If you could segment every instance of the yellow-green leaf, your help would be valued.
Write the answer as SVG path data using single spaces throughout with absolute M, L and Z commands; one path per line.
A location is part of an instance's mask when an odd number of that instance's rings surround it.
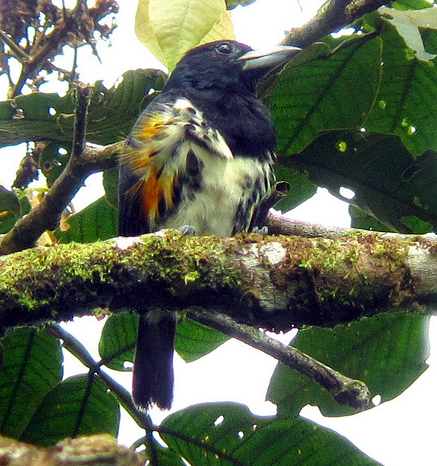
M 162 63 L 171 71 L 186 51 L 202 43 L 205 38 L 222 19 L 222 13 L 226 11 L 226 6 L 224 0 L 139 0 L 135 23 L 135 28 L 137 36 Z
M 216 23 L 209 33 L 204 37 L 201 43 L 206 43 L 215 41 L 220 40 L 235 40 L 235 34 L 231 14 L 229 11 L 222 12 L 220 20 Z

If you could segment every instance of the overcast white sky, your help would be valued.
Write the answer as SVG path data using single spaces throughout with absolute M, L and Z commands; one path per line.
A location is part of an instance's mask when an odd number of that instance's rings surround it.
M 430 362 L 431 366 L 413 386 L 397 399 L 369 411 L 344 418 L 326 419 L 321 417 L 317 408 L 305 408 L 302 413 L 309 418 L 334 429 L 347 437 L 366 453 L 387 466 L 436 466 L 435 430 L 430 427 L 437 417 L 437 399 L 435 395 L 437 384 L 436 356 Z M 275 360 L 236 341 L 230 341 L 208 356 L 194 363 L 185 364 L 177 357 L 175 369 L 176 375 L 175 410 L 198 402 L 233 400 L 247 404 L 256 414 L 271 414 L 275 411 L 273 405 L 263 402 L 270 376 L 275 366 Z M 135 0 L 119 0 L 120 10 L 117 21 L 119 25 L 113 34 L 112 47 L 98 46 L 103 66 L 93 56 L 81 61 L 81 54 L 85 55 L 88 51 L 80 51 L 79 61 L 82 80 L 92 83 L 104 77 L 106 85 L 110 85 L 125 71 L 131 69 L 157 67 L 161 66 L 137 39 L 134 33 Z M 255 48 L 280 42 L 284 30 L 303 23 L 314 15 L 322 0 L 301 0 L 302 12 L 297 0 L 259 0 L 251 6 L 234 10 L 233 15 L 238 40 Z M 306 221 L 342 226 L 349 226 L 346 204 L 322 193 L 294 211 L 293 216 Z M 94 319 L 88 318 L 75 326 L 68 324 L 68 329 L 82 341 L 87 333 L 95 342 L 93 353 L 97 358 L 97 342 L 95 338 L 99 325 Z M 142 436 L 141 431 L 133 432 L 134 423 L 123 416 L 124 423 L 120 431 L 121 443 L 130 444 L 136 436 Z M 80 193 L 77 204 L 80 206 L 101 195 L 101 190 L 94 188 L 92 194 L 87 190 Z M 3 171 L 0 175 L 0 181 L 10 186 L 15 167 L 11 164 L 9 173 Z M 130 386 L 130 374 L 117 374 L 117 379 Z M 66 376 L 75 373 L 77 365 L 71 361 Z M 167 415 L 159 412 L 152 412 L 155 421 Z M 98 175 L 88 180 L 87 185 L 95 186 Z M 434 321 L 432 335 L 437 336 L 437 325 Z M 66 56 L 64 66 L 69 69 L 71 63 Z

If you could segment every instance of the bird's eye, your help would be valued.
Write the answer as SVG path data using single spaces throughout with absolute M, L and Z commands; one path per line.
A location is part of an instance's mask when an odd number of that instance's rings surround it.
M 232 48 L 230 44 L 224 43 L 217 46 L 216 49 L 217 52 L 223 54 L 229 54 L 232 52 Z

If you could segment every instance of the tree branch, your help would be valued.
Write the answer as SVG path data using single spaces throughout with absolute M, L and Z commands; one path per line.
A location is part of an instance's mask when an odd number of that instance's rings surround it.
M 194 306 L 220 311 L 245 324 L 277 330 L 286 330 L 306 324 L 311 325 L 331 326 L 389 310 L 415 309 L 421 312 L 437 304 L 436 280 L 437 276 L 436 241 L 417 237 L 402 240 L 376 235 L 346 235 L 335 238 L 268 237 L 244 234 L 234 238 L 186 237 L 175 231 L 169 230 L 136 238 L 123 238 L 90 244 L 57 245 L 49 248 L 36 248 L 0 258 L 0 327 L 7 327 L 49 320 L 65 320 L 77 315 L 91 314 L 96 307 L 107 307 L 115 312 L 128 309 L 142 312 L 150 306 L 179 310 Z
M 85 464 L 91 466 L 100 466 L 103 464 L 111 464 L 119 466 L 141 466 L 145 464 L 145 458 L 143 453 L 136 453 L 125 447 L 117 445 L 116 439 L 108 434 L 98 434 L 96 435 L 80 437 L 73 439 L 66 439 L 59 442 L 54 446 L 50 448 L 39 447 L 15 440 L 0 436 L 0 463 L 7 465 L 33 466 L 38 465 L 63 466 Z
M 370 395 L 368 387 L 361 381 L 348 378 L 295 348 L 285 345 L 261 332 L 256 328 L 238 323 L 229 317 L 219 313 L 213 313 L 200 309 L 192 308 L 187 311 L 188 316 L 203 324 L 216 329 L 249 345 L 273 357 L 282 363 L 314 380 L 333 395 L 337 402 L 359 409 L 364 408 L 369 403 Z
M 364 15 L 372 12 L 384 5 L 389 5 L 392 1 L 376 0 L 330 0 L 323 5 L 316 16 L 299 28 L 293 28 L 282 42 L 283 45 L 293 45 L 305 48 L 325 36 L 350 25 Z
M 93 173 L 115 167 L 117 156 L 124 146 L 124 141 L 102 147 L 85 147 L 81 157 L 72 157 L 64 170 L 43 199 L 29 214 L 19 220 L 12 230 L 1 237 L 0 244 L 0 255 L 8 254 L 32 247 L 44 231 L 56 229 L 65 207 L 69 204 L 88 176 Z
M 117 397 L 120 403 L 136 422 L 141 427 L 152 433 L 158 426 L 154 426 L 148 414 L 144 411 L 138 409 L 133 402 L 131 394 L 122 386 L 106 373 L 101 368 L 102 361 L 96 362 L 80 341 L 75 338 L 68 332 L 59 326 L 50 323 L 46 328 L 57 338 L 63 340 L 63 346 L 85 366 L 92 372 L 96 373 L 112 391 Z

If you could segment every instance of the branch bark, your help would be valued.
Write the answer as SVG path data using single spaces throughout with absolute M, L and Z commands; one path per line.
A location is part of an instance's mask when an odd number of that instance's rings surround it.
M 194 306 L 220 311 L 241 323 L 277 330 L 287 330 L 304 324 L 330 326 L 355 320 L 363 316 L 396 309 L 417 309 L 421 312 L 437 304 L 437 278 L 436 241 L 417 237 L 405 239 L 385 238 L 383 234 L 363 235 L 349 233 L 336 238 L 267 237 L 245 234 L 234 238 L 186 237 L 175 231 L 169 230 L 136 238 L 121 238 L 93 244 L 78 244 L 58 245 L 48 248 L 36 248 L 0 258 L 0 327 L 7 327 L 50 320 L 65 320 L 77 315 L 91 314 L 96 307 L 105 307 L 114 312 L 129 309 L 144 312 L 150 306 L 179 310 Z
M 286 345 L 270 337 L 256 328 L 237 323 L 232 319 L 219 313 L 206 312 L 202 309 L 188 309 L 188 316 L 205 325 L 212 327 L 257 349 L 273 357 L 282 363 L 312 379 L 332 394 L 339 403 L 359 409 L 366 407 L 370 400 L 370 392 L 367 386 L 361 381 L 352 379 L 343 375 L 308 355 L 291 346 Z
M 330 0 L 323 5 L 316 16 L 299 28 L 294 28 L 290 31 L 282 42 L 283 45 L 293 45 L 305 48 L 325 36 L 348 26 L 363 16 L 372 12 L 385 5 L 390 5 L 391 1 L 377 0 Z
M 81 437 L 73 439 L 66 439 L 59 442 L 52 448 L 42 448 L 12 439 L 0 436 L 0 463 L 12 466 L 34 466 L 38 464 L 48 466 L 71 466 L 81 464 L 96 466 L 104 464 L 115 464 L 119 466 L 139 466 L 144 465 L 145 457 L 144 453 L 137 453 L 125 447 L 117 445 L 115 438 L 107 434 L 92 435 L 94 436 Z
M 117 155 L 124 146 L 124 141 L 99 148 L 93 147 L 85 147 L 80 157 L 71 158 L 65 169 L 44 198 L 29 214 L 19 220 L 12 230 L 0 238 L 0 255 L 10 254 L 25 249 L 33 247 L 38 238 L 47 230 L 57 229 L 63 211 L 73 198 L 89 175 L 116 166 Z

